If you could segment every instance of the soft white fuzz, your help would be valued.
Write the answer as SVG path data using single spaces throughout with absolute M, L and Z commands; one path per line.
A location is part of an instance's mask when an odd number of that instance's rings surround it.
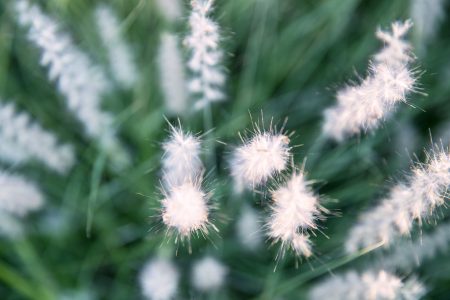
M 271 192 L 273 203 L 271 207 L 271 214 L 268 220 L 267 225 L 268 236 L 275 242 L 281 242 L 280 259 L 287 249 L 292 249 L 296 255 L 308 257 L 312 255 L 311 244 L 309 237 L 308 231 L 317 229 L 316 221 L 319 217 L 321 208 L 318 197 L 313 192 L 310 187 L 310 182 L 306 181 L 305 175 L 302 170 L 293 174 L 287 182 Z
M 155 1 L 161 13 L 168 21 L 173 22 L 182 17 L 182 7 L 180 1 L 181 0 L 157 0 Z
M 237 235 L 240 242 L 245 248 L 252 251 L 257 249 L 263 243 L 263 238 L 260 218 L 256 210 L 248 206 L 246 206 L 242 211 L 236 225 Z
M 182 56 L 179 47 L 178 37 L 171 33 L 162 33 L 158 54 L 158 62 L 160 77 L 160 83 L 164 97 L 165 105 L 169 113 L 173 115 L 182 115 L 188 111 L 188 99 L 187 94 L 185 73 Z
M 191 3 L 192 10 L 189 19 L 190 34 L 185 38 L 184 44 L 189 48 L 191 55 L 188 63 L 188 67 L 192 73 L 192 78 L 188 85 L 189 90 L 193 94 L 198 95 L 198 100 L 195 104 L 195 109 L 201 109 L 211 103 L 224 100 L 223 87 L 226 78 L 220 64 L 222 59 L 223 54 L 220 45 L 219 26 L 208 16 L 212 10 L 213 0 L 192 0 Z
M 182 184 L 187 181 L 194 181 L 200 177 L 203 167 L 200 157 L 201 151 L 201 142 L 199 138 L 188 132 L 186 133 L 182 131 L 181 127 L 177 128 L 171 125 L 171 131 L 169 139 L 163 144 L 164 153 L 162 161 L 163 182 L 165 186 L 176 186 Z
M 246 188 L 252 189 L 256 186 L 266 183 L 271 178 L 275 175 L 286 169 L 290 155 L 289 138 L 281 133 L 256 131 L 255 135 L 249 141 L 244 141 L 242 146 L 238 147 L 233 151 L 230 162 L 231 174 L 234 180 L 235 186 L 235 190 L 239 192 Z
M 162 218 L 164 223 L 168 228 L 170 230 L 175 232 L 182 240 L 186 238 L 189 239 L 192 233 L 196 233 L 207 234 L 209 222 L 208 217 L 209 213 L 208 202 L 210 196 L 202 190 L 200 182 L 186 181 L 183 184 L 171 187 L 164 191 L 164 197 L 162 201 Z
M 0 172 L 0 212 L 7 213 L 16 216 L 21 217 L 33 211 L 40 209 L 44 203 L 44 197 L 39 189 L 32 183 L 17 175 L 9 174 L 4 172 Z
M 415 25 L 415 32 L 418 38 L 418 45 L 426 46 L 430 40 L 432 40 L 440 24 L 445 18 L 445 0 L 412 0 L 410 10 L 411 17 Z
M 433 258 L 440 254 L 447 254 L 450 247 L 450 224 L 445 224 L 437 227 L 433 232 L 425 234 L 417 239 L 413 242 L 407 241 L 402 241 L 394 246 L 391 253 L 382 257 L 380 261 L 380 265 L 387 269 L 409 271 L 419 266 L 424 262 Z
M 97 24 L 103 44 L 107 49 L 110 67 L 111 67 L 112 74 L 117 82 L 124 88 L 131 88 L 135 83 L 137 79 L 137 72 L 135 64 L 133 60 L 132 51 L 123 39 L 118 18 L 114 13 L 111 8 L 104 5 L 101 5 L 96 8 L 95 15 Z
M 361 274 L 351 271 L 342 275 L 333 276 L 313 288 L 310 292 L 309 300 L 316 300 L 330 299 L 341 300 L 413 300 L 420 299 L 425 293 L 425 289 L 423 285 L 417 281 L 413 279 L 404 282 L 398 277 L 385 271 L 367 271 Z
M 150 260 L 143 268 L 140 274 L 139 280 L 140 282 L 142 293 L 146 299 L 153 300 L 165 300 L 174 299 L 177 293 L 180 275 L 174 264 L 169 260 L 162 258 L 155 258 L 157 259 Z
M 388 197 L 381 201 L 380 205 L 365 213 L 361 216 L 359 222 L 351 230 L 346 243 L 346 248 L 347 252 L 351 253 L 365 247 L 373 245 L 381 242 L 387 246 L 395 240 L 399 235 L 408 235 L 416 219 L 420 222 L 422 219 L 431 217 L 436 207 L 444 205 L 447 198 L 447 189 L 450 184 L 450 156 L 447 150 L 440 149 L 436 148 L 436 150 L 427 154 L 427 162 L 422 165 L 416 165 L 413 169 L 408 182 L 399 184 L 393 187 Z
M 195 263 L 193 267 L 192 276 L 192 282 L 195 288 L 201 291 L 206 292 L 219 289 L 224 284 L 227 273 L 227 268 L 220 262 L 216 259 L 212 257 L 206 257 Z
M 53 134 L 42 129 L 38 124 L 33 122 L 28 114 L 18 112 L 12 103 L 0 103 L 0 159 L 10 163 L 19 164 L 31 160 L 36 160 L 43 163 L 49 168 L 61 173 L 65 173 L 74 165 L 74 152 L 71 146 L 65 145 L 60 145 Z
M 112 124 L 114 116 L 101 110 L 101 96 L 109 89 L 107 80 L 101 69 L 95 66 L 87 55 L 77 48 L 68 35 L 60 31 L 59 24 L 44 14 L 38 6 L 32 5 L 26 0 L 17 0 L 15 5 L 19 21 L 24 26 L 29 27 L 29 38 L 42 52 L 41 65 L 48 67 L 49 79 L 56 81 L 60 92 L 65 96 L 68 108 L 79 120 L 84 127 L 87 135 L 97 141 L 102 149 L 109 153 L 113 160 L 118 159 L 117 165 L 125 161 L 120 144 L 115 136 Z M 114 156 L 117 152 L 120 156 Z
M 370 65 L 369 75 L 358 85 L 350 85 L 337 92 L 337 104 L 333 107 L 326 110 L 323 128 L 323 133 L 330 138 L 340 141 L 349 136 L 361 133 L 361 131 L 370 131 L 378 127 L 381 121 L 389 116 L 398 102 L 406 102 L 406 95 L 414 90 L 416 79 L 408 64 L 414 59 L 410 51 L 411 45 L 403 39 L 413 24 L 409 21 L 402 22 L 396 22 L 392 24 L 392 33 L 378 30 L 376 35 L 386 46 L 375 55 Z

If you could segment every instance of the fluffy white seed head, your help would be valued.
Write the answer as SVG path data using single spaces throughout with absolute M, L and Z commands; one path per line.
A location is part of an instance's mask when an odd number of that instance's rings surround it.
M 101 5 L 96 8 L 95 15 L 97 24 L 100 34 L 100 36 L 104 45 L 107 49 L 110 67 L 115 80 L 124 88 L 129 88 L 133 86 L 137 80 L 137 72 L 130 47 L 126 44 L 122 37 L 119 21 L 117 17 L 114 13 L 111 8 L 105 5 Z
M 346 242 L 346 250 L 350 253 L 357 251 L 359 249 L 381 243 L 388 246 L 399 236 L 409 234 L 415 220 L 421 221 L 422 219 L 431 217 L 436 208 L 445 204 L 447 197 L 447 189 L 450 184 L 450 156 L 447 150 L 437 148 L 428 155 L 427 162 L 422 165 L 419 164 L 414 167 L 407 183 L 402 183 L 393 187 L 388 197 L 381 201 L 379 205 L 361 216 L 359 222 L 351 229 Z
M 34 184 L 19 176 L 10 174 L 4 172 L 0 172 L 0 210 L 1 212 L 21 217 L 30 212 L 40 209 L 44 203 L 44 197 L 39 189 Z
M 330 138 L 340 141 L 349 136 L 372 130 L 378 127 L 381 121 L 389 116 L 398 102 L 406 102 L 406 95 L 414 90 L 416 79 L 413 72 L 409 67 L 409 63 L 413 60 L 410 43 L 402 39 L 412 25 L 410 21 L 402 22 L 396 22 L 391 25 L 392 33 L 378 30 L 376 34 L 379 39 L 384 42 L 385 46 L 379 53 L 375 55 L 367 76 L 359 85 L 350 85 L 337 92 L 337 104 L 325 111 L 324 116 L 323 133 Z
M 165 186 L 176 186 L 182 184 L 187 181 L 195 181 L 202 174 L 203 166 L 200 158 L 201 150 L 201 142 L 199 138 L 188 132 L 186 133 L 182 131 L 182 129 L 171 126 L 171 132 L 170 137 L 163 145 L 164 153 L 162 161 L 163 182 Z
M 61 173 L 67 172 L 74 165 L 74 152 L 71 146 L 67 145 L 60 145 L 57 141 L 56 137 L 51 133 L 46 131 L 36 123 L 34 123 L 29 115 L 25 113 L 18 113 L 16 109 L 12 103 L 0 103 L 0 159 L 10 163 L 19 164 L 31 160 L 36 160 L 41 162 L 49 168 Z
M 205 192 L 202 189 L 199 182 L 186 181 L 180 185 L 174 186 L 164 192 L 164 198 L 162 201 L 162 218 L 164 223 L 168 228 L 170 230 L 174 231 L 182 239 L 186 238 L 189 239 L 192 233 L 198 233 L 207 234 L 209 222 L 208 217 L 209 213 L 208 202 L 210 196 Z
M 174 264 L 169 260 L 162 258 L 158 258 L 151 260 L 145 265 L 140 274 L 139 280 L 141 287 L 142 293 L 146 299 L 153 300 L 165 300 L 174 299 L 177 293 L 180 275 Z
M 400 278 L 383 270 L 379 271 L 367 271 L 361 274 L 351 271 L 342 275 L 334 276 L 315 286 L 310 292 L 309 299 L 314 300 L 328 299 L 332 296 L 333 299 L 340 300 L 411 300 L 420 299 L 425 293 L 425 289 L 423 285 L 414 279 L 403 282 Z
M 188 102 L 185 73 L 182 56 L 178 44 L 178 37 L 171 33 L 163 33 L 161 36 L 161 40 L 158 53 L 158 62 L 160 77 L 160 83 L 164 97 L 166 108 L 169 113 L 175 115 L 181 115 L 187 112 L 188 108 Z
M 236 225 L 237 235 L 240 242 L 246 249 L 251 250 L 256 250 L 262 244 L 263 238 L 261 225 L 261 221 L 259 217 L 258 212 L 254 209 L 247 206 L 243 209 L 241 214 L 238 220 Z
M 226 79 L 223 70 L 221 69 L 222 53 L 220 46 L 220 37 L 218 24 L 216 23 L 208 16 L 212 10 L 213 0 L 192 0 L 191 3 L 192 10 L 189 19 L 189 24 L 190 30 L 189 34 L 185 39 L 184 43 L 192 53 L 188 62 L 188 67 L 192 73 L 192 77 L 188 85 L 189 91 L 193 94 L 198 95 L 198 99 L 195 105 L 195 109 L 201 109 L 211 103 L 224 100 L 225 96 L 222 91 Z
M 173 22 L 182 17 L 182 7 L 180 1 L 181 0 L 156 0 L 156 3 L 161 13 L 168 21 Z
M 271 213 L 267 223 L 268 236 L 272 239 L 274 243 L 281 242 L 280 256 L 281 258 L 287 249 L 292 249 L 296 255 L 308 257 L 312 255 L 311 244 L 307 231 L 317 229 L 316 221 L 320 214 L 320 208 L 319 199 L 312 191 L 310 187 L 310 183 L 306 181 L 304 173 L 302 171 L 293 174 L 287 182 L 271 192 L 273 203 L 271 207 Z
M 223 264 L 216 259 L 212 257 L 206 257 L 195 263 L 193 267 L 192 276 L 192 282 L 194 287 L 200 291 L 206 292 L 219 289 L 224 284 L 228 270 Z
M 233 151 L 230 162 L 231 174 L 234 180 L 236 191 L 242 191 L 243 187 L 252 189 L 256 186 L 266 183 L 271 178 L 282 171 L 286 169 L 290 154 L 289 139 L 286 135 L 269 132 L 258 132 L 249 140 L 244 142 L 242 146 L 238 147 Z

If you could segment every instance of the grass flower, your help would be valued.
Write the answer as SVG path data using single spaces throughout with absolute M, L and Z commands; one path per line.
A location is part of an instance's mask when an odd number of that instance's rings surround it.
M 178 37 L 174 34 L 165 32 L 161 36 L 161 40 L 158 53 L 158 64 L 160 76 L 160 84 L 164 95 L 165 105 L 168 112 L 173 115 L 181 115 L 188 112 L 188 100 L 186 86 L 186 81 L 184 67 L 181 53 L 178 44 Z
M 401 278 L 382 270 L 380 271 L 367 271 L 361 274 L 351 271 L 342 275 L 335 276 L 315 286 L 310 292 L 310 300 L 328 299 L 331 297 L 337 300 L 411 300 L 420 299 L 425 293 L 425 288 L 421 283 L 413 279 L 402 282 Z
M 379 205 L 361 216 L 357 225 L 352 228 L 346 242 L 346 250 L 350 253 L 362 248 L 381 242 L 386 245 L 390 245 L 398 236 L 409 234 L 415 220 L 420 221 L 425 218 L 430 218 L 437 207 L 444 205 L 447 198 L 447 189 L 450 184 L 450 156 L 447 150 L 437 148 L 427 155 L 427 161 L 423 164 L 418 164 L 412 169 L 412 173 L 407 183 L 401 183 L 393 187 L 388 197 L 381 201 Z
M 198 261 L 197 261 L 193 267 L 192 276 L 192 282 L 195 288 L 200 291 L 206 292 L 216 290 L 220 288 L 225 283 L 225 279 L 228 271 L 226 267 L 220 262 L 216 259 L 212 257 L 206 257 Z
M 180 276 L 179 272 L 172 262 L 163 258 L 156 258 L 149 261 L 143 268 L 140 274 L 139 280 L 140 282 L 142 293 L 146 299 L 153 300 L 164 300 L 175 299 L 178 288 Z
M 211 103 L 224 100 L 223 87 L 226 79 L 220 65 L 223 55 L 220 46 L 220 37 L 218 24 L 213 21 L 209 16 L 212 10 L 213 0 L 192 0 L 191 3 L 192 10 L 189 19 L 190 34 L 185 38 L 184 43 L 190 51 L 191 55 L 188 63 L 188 67 L 192 73 L 192 78 L 188 84 L 189 91 L 193 94 L 198 95 L 198 99 L 194 106 L 198 110 L 203 108 Z
M 414 90 L 416 79 L 409 65 L 413 58 L 410 44 L 402 39 L 413 24 L 409 21 L 392 23 L 391 32 L 378 30 L 376 35 L 386 46 L 375 55 L 371 63 L 368 76 L 358 85 L 350 85 L 337 92 L 337 105 L 325 111 L 325 119 L 323 127 L 323 133 L 330 138 L 340 141 L 349 136 L 359 134 L 362 130 L 371 131 L 378 127 L 381 121 L 389 116 L 398 102 L 406 102 L 406 95 Z
M 0 103 L 0 158 L 7 162 L 18 164 L 31 160 L 36 160 L 41 162 L 49 168 L 60 173 L 65 173 L 74 165 L 74 152 L 71 146 L 59 144 L 55 136 L 51 133 L 46 131 L 36 123 L 32 122 L 31 117 L 25 113 L 19 113 L 13 104 L 9 103 Z
M 122 38 L 119 21 L 109 6 L 101 5 L 96 8 L 95 17 L 102 41 L 108 52 L 109 63 L 111 67 L 112 74 L 116 81 L 124 88 L 131 88 L 137 80 L 138 73 L 132 57 L 132 51 Z

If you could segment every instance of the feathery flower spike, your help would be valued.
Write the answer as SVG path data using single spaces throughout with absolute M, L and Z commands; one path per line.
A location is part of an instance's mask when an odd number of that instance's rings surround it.
M 427 153 L 427 161 L 423 165 L 419 164 L 414 167 L 407 183 L 401 183 L 393 187 L 388 197 L 381 201 L 380 205 L 362 215 L 357 225 L 352 228 L 346 242 L 346 250 L 350 253 L 357 251 L 359 249 L 381 242 L 388 246 L 399 236 L 409 234 L 415 220 L 421 221 L 422 219 L 431 217 L 436 207 L 443 205 L 448 198 L 447 189 L 450 185 L 450 153 L 446 150 L 437 148 L 430 153 Z
M 74 153 L 72 147 L 67 145 L 59 145 L 54 135 L 41 128 L 38 124 L 31 121 L 31 117 L 25 113 L 18 113 L 15 107 L 12 103 L 0 103 L 0 159 L 13 163 L 22 163 L 29 160 L 36 160 L 41 162 L 49 168 L 61 173 L 65 173 L 74 165 Z
M 201 150 L 201 142 L 199 138 L 190 133 L 184 133 L 181 128 L 181 126 L 178 128 L 170 125 L 171 132 L 170 137 L 163 145 L 164 153 L 162 161 L 163 182 L 166 187 L 182 185 L 186 181 L 193 181 L 201 176 L 203 166 L 200 158 Z
M 178 38 L 176 35 L 169 33 L 163 33 L 161 37 L 161 41 L 158 53 L 158 62 L 160 77 L 160 83 L 164 97 L 166 107 L 169 113 L 175 115 L 181 115 L 187 112 L 188 108 L 188 101 L 186 89 L 186 84 L 185 73 L 182 58 L 178 44 Z
M 384 42 L 385 46 L 380 52 L 375 55 L 370 65 L 369 75 L 358 85 L 350 85 L 337 92 L 337 104 L 325 111 L 324 117 L 323 134 L 337 141 L 341 141 L 348 136 L 359 134 L 362 130 L 369 131 L 378 127 L 382 119 L 387 118 L 398 102 L 406 102 L 406 95 L 414 90 L 416 79 L 413 71 L 408 67 L 413 58 L 410 44 L 402 39 L 413 24 L 409 21 L 402 22 L 394 22 L 391 26 L 392 32 L 386 32 L 379 29 L 376 33 L 377 38 Z
M 286 169 L 288 160 L 291 157 L 289 143 L 289 137 L 285 135 L 281 132 L 277 133 L 270 130 L 266 132 L 256 128 L 254 136 L 249 140 L 245 140 L 241 138 L 243 142 L 243 146 L 237 147 L 233 152 L 230 161 L 231 174 L 234 180 L 235 186 L 235 191 L 240 192 L 246 188 L 252 189 L 256 186 L 264 184 L 275 175 Z
M 281 247 L 278 258 L 282 258 L 286 249 L 292 249 L 297 256 L 303 256 L 308 257 L 312 255 L 311 244 L 309 237 L 308 231 L 317 229 L 316 220 L 320 217 L 322 208 L 319 203 L 319 198 L 313 192 L 310 187 L 310 182 L 306 181 L 305 175 L 303 171 L 299 171 L 292 174 L 287 182 L 271 192 L 273 203 L 271 210 L 271 214 L 266 225 L 268 235 L 275 243 L 281 241 Z
M 361 274 L 351 271 L 342 275 L 334 276 L 328 279 L 312 288 L 309 295 L 309 300 L 319 300 L 332 298 L 336 300 L 415 300 L 419 299 L 424 295 L 426 291 L 423 285 L 415 279 L 410 279 L 404 282 L 399 277 L 382 270 L 380 271 L 367 271 Z
M 141 287 L 142 293 L 146 299 L 153 300 L 165 300 L 174 299 L 177 293 L 180 275 L 178 270 L 172 262 L 163 258 L 157 258 L 148 262 L 141 271 L 139 279 Z
M 103 44 L 107 48 L 112 74 L 118 83 L 119 82 L 123 88 L 131 88 L 137 80 L 137 72 L 136 67 L 133 61 L 132 52 L 123 39 L 121 34 L 119 21 L 111 9 L 111 8 L 104 5 L 101 5 L 97 7 L 95 12 L 97 24 Z
M 68 35 L 60 32 L 59 24 L 44 14 L 38 6 L 30 4 L 27 0 L 17 0 L 15 4 L 19 22 L 24 26 L 29 27 L 29 38 L 41 51 L 41 65 L 48 67 L 49 79 L 56 81 L 59 90 L 66 98 L 68 109 L 77 117 L 84 127 L 87 135 L 93 139 L 97 140 L 101 148 L 111 155 L 114 163 L 119 167 L 127 163 L 125 152 L 115 136 L 112 122 L 114 116 L 101 110 L 101 96 L 110 88 L 105 76 L 101 70 L 93 64 L 87 55 L 77 48 Z
M 189 91 L 193 94 L 199 95 L 199 99 L 195 104 L 195 109 L 201 109 L 211 103 L 224 100 L 225 96 L 222 91 L 226 79 L 223 71 L 220 66 L 223 54 L 219 44 L 220 40 L 219 29 L 218 25 L 208 16 L 212 10 L 213 0 L 191 0 L 192 11 L 189 19 L 190 33 L 185 39 L 184 43 L 189 48 L 191 55 L 188 63 L 188 67 L 192 73 L 192 78 L 188 85 Z
M 227 268 L 220 262 L 216 259 L 212 257 L 205 257 L 199 261 L 193 266 L 192 277 L 194 287 L 199 290 L 204 292 L 216 290 L 220 288 L 224 284 L 227 273 Z

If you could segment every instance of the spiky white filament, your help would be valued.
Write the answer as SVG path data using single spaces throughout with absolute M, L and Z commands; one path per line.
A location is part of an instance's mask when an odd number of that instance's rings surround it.
M 239 193 L 244 188 L 253 188 L 258 185 L 266 183 L 271 178 L 285 169 L 290 156 L 289 138 L 282 134 L 277 134 L 269 132 L 258 132 L 248 141 L 245 141 L 243 145 L 236 148 L 233 152 L 230 162 L 231 173 L 235 183 L 235 188 Z
M 0 212 L 7 213 L 16 216 L 21 217 L 33 211 L 40 209 L 44 203 L 44 197 L 39 189 L 34 184 L 23 178 L 17 175 L 9 174 L 4 172 L 0 172 Z
M 27 114 L 23 112 L 19 113 L 12 103 L 0 103 L 0 159 L 12 163 L 23 163 L 29 160 L 36 160 L 41 162 L 49 168 L 61 173 L 65 173 L 74 165 L 74 152 L 71 146 L 58 144 L 56 137 L 51 133 L 46 131 L 38 124 L 33 122 L 31 117 Z
M 258 213 L 255 209 L 249 207 L 245 207 L 242 212 L 238 220 L 236 225 L 237 235 L 240 242 L 246 249 L 251 250 L 255 250 L 261 245 L 263 240 L 262 231 L 260 220 Z
M 180 185 L 170 187 L 169 189 L 164 191 L 164 198 L 162 201 L 162 218 L 165 225 L 183 239 L 185 238 L 189 239 L 192 234 L 198 232 L 205 234 L 208 232 L 208 225 L 210 225 L 208 218 L 209 212 L 208 203 L 209 195 L 201 189 L 200 182 L 186 181 Z
M 407 241 L 403 241 L 395 245 L 390 253 L 381 257 L 380 264 L 384 269 L 409 271 L 419 266 L 425 261 L 433 258 L 439 254 L 443 254 L 447 253 L 450 246 L 450 224 L 445 224 L 437 227 L 433 232 L 425 234 L 413 242 Z
M 156 3 L 161 13 L 168 21 L 173 22 L 182 17 L 182 7 L 180 1 L 181 0 L 156 0 Z
M 171 126 L 171 133 L 170 137 L 163 145 L 164 153 L 162 161 L 163 182 L 165 186 L 176 186 L 182 184 L 187 181 L 194 181 L 201 175 L 203 167 L 200 157 L 201 151 L 201 142 L 199 138 L 190 133 L 184 133 L 181 128 L 178 128 Z
M 15 5 L 19 21 L 23 26 L 29 27 L 29 38 L 41 51 L 41 65 L 48 67 L 49 79 L 56 81 L 60 92 L 65 96 L 68 108 L 83 125 L 88 136 L 98 141 L 101 148 L 110 153 L 114 160 L 116 152 L 112 151 L 111 145 L 120 145 L 114 134 L 112 123 L 114 117 L 101 109 L 101 97 L 109 88 L 108 82 L 101 69 L 95 66 L 87 55 L 77 48 L 69 36 L 60 31 L 59 24 L 43 13 L 39 7 L 31 4 L 26 0 L 17 0 Z
M 371 62 L 368 76 L 358 85 L 350 85 L 337 92 L 337 105 L 326 110 L 323 131 L 325 135 L 338 141 L 355 134 L 359 134 L 362 130 L 367 131 L 372 130 L 379 126 L 381 120 L 387 118 L 398 102 L 406 102 L 406 95 L 414 90 L 416 79 L 412 71 L 409 67 L 409 63 L 413 60 L 409 43 L 402 39 L 413 25 L 409 20 L 404 22 L 396 22 L 391 25 L 392 33 L 378 30 L 376 34 L 379 39 L 385 43 L 385 47 L 374 56 L 373 62 Z
M 187 112 L 188 108 L 188 100 L 186 86 L 185 72 L 182 58 L 178 44 L 178 37 L 171 33 L 163 33 L 161 37 L 160 47 L 158 53 L 158 62 L 160 77 L 160 83 L 164 97 L 166 107 L 169 113 L 175 115 L 181 115 Z
M 191 80 L 188 84 L 189 91 L 193 94 L 199 95 L 199 99 L 195 104 L 195 109 L 201 109 L 213 102 L 221 101 L 225 99 L 223 92 L 223 86 L 225 82 L 225 75 L 220 66 L 223 54 L 220 45 L 219 26 L 208 16 L 212 10 L 213 0 L 192 0 L 191 3 L 192 10 L 189 20 L 190 33 L 185 39 L 184 43 L 189 48 L 191 55 L 188 63 L 188 67 L 193 74 Z
M 436 207 L 443 205 L 447 197 L 447 189 L 450 184 L 450 156 L 447 150 L 436 150 L 428 155 L 427 162 L 422 165 L 418 165 L 414 167 L 408 182 L 399 184 L 393 187 L 388 197 L 381 201 L 380 205 L 362 215 L 358 223 L 350 231 L 346 244 L 346 250 L 350 253 L 354 252 L 362 248 L 376 244 L 380 242 L 387 246 L 391 244 L 398 236 L 408 234 L 413 226 L 415 220 L 431 217 Z
M 414 300 L 419 299 L 424 295 L 426 291 L 423 285 L 415 279 L 410 279 L 404 282 L 398 277 L 383 270 L 379 271 L 367 271 L 361 274 L 351 271 L 341 275 L 333 276 L 312 288 L 309 295 L 310 300 L 334 299 L 337 300 Z
M 103 5 L 97 7 L 95 12 L 97 25 L 100 33 L 100 36 L 104 45 L 107 49 L 112 73 L 117 82 L 118 82 L 125 88 L 131 88 L 135 83 L 137 79 L 137 70 L 132 56 L 132 52 L 130 48 L 123 39 L 120 28 L 119 20 L 110 7 Z
M 227 268 L 220 262 L 216 259 L 212 257 L 205 257 L 198 262 L 197 261 L 193 267 L 192 276 L 192 282 L 195 288 L 201 291 L 207 292 L 208 291 L 216 290 L 224 284 L 227 273 Z
M 140 274 L 139 280 L 143 296 L 150 300 L 165 300 L 174 299 L 177 293 L 180 275 L 175 265 L 167 259 L 163 258 L 155 258 L 146 263 Z
M 267 224 L 268 236 L 275 242 L 281 242 L 281 257 L 286 249 L 292 249 L 299 256 L 303 256 L 308 257 L 312 255 L 311 245 L 307 231 L 317 229 L 316 220 L 320 214 L 320 206 L 318 197 L 312 191 L 310 187 L 310 183 L 306 181 L 304 173 L 301 171 L 296 173 L 292 174 L 291 178 L 283 185 L 271 192 L 273 203 L 271 207 L 271 214 Z

